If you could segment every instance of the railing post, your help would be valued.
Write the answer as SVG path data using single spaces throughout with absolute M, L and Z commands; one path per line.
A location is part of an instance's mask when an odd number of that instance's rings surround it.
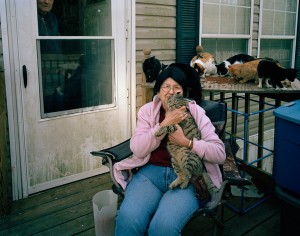
M 264 140 L 264 112 L 260 112 L 259 115 L 258 132 L 258 151 L 257 158 L 261 158 L 263 155 L 263 148 L 262 148 Z M 259 95 L 259 111 L 260 111 L 264 110 L 265 106 L 265 97 L 261 95 Z M 258 161 L 257 166 L 259 168 L 263 167 L 262 166 L 262 162 L 260 161 Z
M 244 154 L 244 158 L 243 156 L 245 162 L 248 162 L 249 144 L 249 123 L 250 105 L 250 95 L 251 94 L 247 93 L 245 95 L 245 100 L 244 117 L 245 115 L 244 122 Z
M 235 112 L 231 112 L 231 119 L 232 117 L 231 124 L 231 134 L 233 134 L 235 136 L 237 132 L 237 113 Z M 232 110 L 233 110 L 237 111 L 238 109 L 238 102 L 237 98 L 238 99 L 235 93 L 232 93 Z

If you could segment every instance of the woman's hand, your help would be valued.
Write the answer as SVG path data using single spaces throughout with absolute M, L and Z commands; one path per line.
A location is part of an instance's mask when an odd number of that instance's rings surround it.
M 178 109 L 176 109 L 172 111 L 166 111 L 165 119 L 160 123 L 160 126 L 165 126 L 174 125 L 179 123 L 185 119 L 187 117 L 186 108 L 187 107 L 183 106 Z
M 184 146 L 188 147 L 190 140 L 187 138 L 186 137 L 183 132 L 182 128 L 177 124 L 176 125 L 177 130 L 174 132 L 168 135 L 169 139 L 170 142 L 175 145 Z

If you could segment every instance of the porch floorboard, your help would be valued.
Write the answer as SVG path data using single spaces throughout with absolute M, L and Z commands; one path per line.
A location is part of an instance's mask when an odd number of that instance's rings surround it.
M 22 235 L 95 235 L 93 214 L 92 201 L 93 194 L 106 189 L 111 189 L 112 183 L 108 173 L 48 190 L 31 196 L 25 199 L 12 202 L 9 215 L 0 217 L 0 236 Z M 223 235 L 245 235 L 249 236 L 254 235 L 280 236 L 280 202 L 274 197 L 271 198 L 256 207 L 244 215 L 238 215 L 226 206 L 225 209 L 225 226 L 223 230 Z M 211 219 L 200 215 L 197 219 L 193 220 L 185 230 L 183 235 L 193 236 L 204 235 L 211 235 L 212 231 Z M 247 203 L 251 203 L 257 199 L 249 199 Z M 239 201 L 238 196 L 232 200 Z

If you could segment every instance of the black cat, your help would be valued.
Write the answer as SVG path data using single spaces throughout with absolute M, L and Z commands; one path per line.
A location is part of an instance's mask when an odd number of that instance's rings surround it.
M 278 89 L 276 87 L 283 88 L 281 81 L 287 79 L 292 82 L 297 78 L 297 70 L 292 68 L 284 68 L 280 66 L 279 66 L 277 62 L 273 60 L 261 60 L 258 65 L 257 68 L 259 83 L 258 87 L 262 89 L 262 83 L 263 79 L 270 79 L 271 84 L 274 89 Z M 268 85 L 266 81 L 267 87 Z
M 231 57 L 227 59 L 219 64 L 216 65 L 217 69 L 217 73 L 220 75 L 226 75 L 228 72 L 228 65 L 237 64 L 243 64 L 243 63 L 251 61 L 256 59 L 256 58 L 247 54 L 238 54 L 236 55 Z
M 151 82 L 155 81 L 158 75 L 162 68 L 162 64 L 161 64 L 160 60 L 156 59 L 154 55 L 153 57 L 148 58 L 144 60 L 143 65 L 143 71 L 146 77 L 146 82 Z

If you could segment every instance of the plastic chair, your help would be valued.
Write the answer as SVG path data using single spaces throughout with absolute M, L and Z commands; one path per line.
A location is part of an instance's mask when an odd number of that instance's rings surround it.
M 248 179 L 241 178 L 235 162 L 235 153 L 238 151 L 232 149 L 235 140 L 225 140 L 225 130 L 227 115 L 227 108 L 226 103 L 222 102 L 203 100 L 200 105 L 206 112 L 206 114 L 211 120 L 216 129 L 216 132 L 219 136 L 225 143 L 227 158 L 224 164 L 220 167 L 223 174 L 223 182 L 220 188 L 217 199 L 216 203 L 209 208 L 201 208 L 193 215 L 192 219 L 200 215 L 204 215 L 210 217 L 213 221 L 214 225 L 213 230 L 213 235 L 216 235 L 218 227 L 224 228 L 224 209 L 222 208 L 221 216 L 218 216 L 217 211 L 217 207 L 223 203 L 225 189 L 228 184 L 241 184 L 249 183 Z M 102 164 L 108 166 L 110 171 L 111 177 L 113 184 L 112 188 L 115 193 L 124 198 L 124 192 L 121 186 L 117 182 L 113 174 L 113 167 L 114 163 L 118 162 L 124 159 L 128 158 L 132 155 L 132 151 L 130 149 L 130 138 L 128 140 L 109 148 L 98 151 L 92 151 L 91 153 L 93 156 L 100 157 Z M 131 171 L 134 173 L 134 170 Z

